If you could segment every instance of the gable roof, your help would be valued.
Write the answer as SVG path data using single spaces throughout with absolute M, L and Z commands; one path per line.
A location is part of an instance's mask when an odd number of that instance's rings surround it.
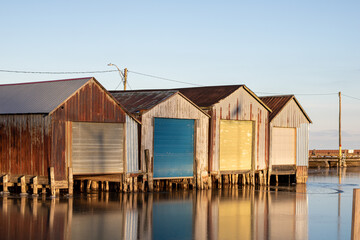
M 92 78 L 79 78 L 77 79 L 70 79 L 51 81 L 12 84 L 0 85 L 0 114 L 18 114 L 41 113 L 47 114 L 51 112 Z
M 147 111 L 176 94 L 178 94 L 204 114 L 209 117 L 209 115 L 200 108 L 185 96 L 176 90 L 163 90 L 142 90 L 120 91 L 109 91 L 127 110 L 133 114 L 138 114 L 142 111 Z
M 295 99 L 294 100 L 309 122 L 309 123 L 313 123 L 302 107 L 295 97 L 294 95 L 282 95 L 278 96 L 266 96 L 260 97 L 260 98 L 264 103 L 270 107 L 272 111 L 269 116 L 270 121 L 277 116 L 277 114 L 281 112 L 281 111 L 285 106 L 285 105 L 293 99 Z
M 244 85 L 226 85 L 224 86 L 210 86 L 204 87 L 184 88 L 178 89 L 181 93 L 187 97 L 197 105 L 203 108 L 207 108 L 217 103 L 221 100 L 227 97 L 234 92 L 240 88 L 242 88 L 246 91 L 253 97 L 265 108 L 271 113 L 271 109 L 261 101 L 259 97 L 248 88 Z

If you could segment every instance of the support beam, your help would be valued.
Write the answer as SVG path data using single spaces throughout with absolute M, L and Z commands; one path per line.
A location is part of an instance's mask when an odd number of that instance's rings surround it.
M 70 166 L 68 169 L 68 193 L 71 197 L 73 194 L 73 184 L 74 186 L 73 179 L 73 170 Z
M 56 195 L 55 180 L 54 167 L 50 167 L 50 180 L 51 196 L 53 197 L 57 196 Z
M 33 183 L 33 195 L 37 196 L 38 194 L 38 177 L 36 176 L 32 179 Z
M 26 191 L 26 181 L 25 176 L 21 176 L 23 177 L 20 177 L 21 192 L 21 195 L 25 195 L 27 194 Z

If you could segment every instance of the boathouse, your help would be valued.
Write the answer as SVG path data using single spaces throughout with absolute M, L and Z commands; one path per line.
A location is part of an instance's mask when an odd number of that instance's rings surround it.
M 97 176 L 98 182 L 102 179 L 109 181 L 105 176 L 113 175 L 116 182 L 122 182 L 124 173 L 137 171 L 139 167 L 138 163 L 139 157 L 137 140 L 138 141 L 139 122 L 127 113 L 117 101 L 103 87 L 95 78 L 82 78 L 76 79 L 4 85 L 0 85 L 0 170 L 4 192 L 8 187 L 20 182 L 24 194 L 26 184 L 31 184 L 35 193 L 38 187 L 42 188 L 50 186 L 52 195 L 59 189 L 68 189 L 72 192 L 73 180 L 78 176 Z
M 210 125 L 209 164 L 209 170 L 212 175 L 219 180 L 217 184 L 221 184 L 222 176 L 225 182 L 238 183 L 240 173 L 242 177 L 242 181 L 255 184 L 255 173 L 259 175 L 260 184 L 265 184 L 265 176 L 268 165 L 268 119 L 270 108 L 266 105 L 248 88 L 244 85 L 230 85 L 228 86 L 216 86 L 189 88 L 178 89 L 180 92 L 204 110 L 211 116 Z
M 168 180 L 164 182 L 171 184 L 175 181 L 187 181 L 191 184 L 195 184 L 196 178 L 196 187 L 201 188 L 206 187 L 208 176 L 208 136 L 209 116 L 191 101 L 176 90 L 135 90 L 131 91 L 109 91 L 128 111 L 136 116 L 142 122 L 141 135 L 141 170 L 152 173 L 153 180 Z M 149 188 L 151 189 L 153 185 L 152 180 L 148 179 Z M 155 184 L 158 188 L 161 181 L 156 181 Z M 145 154 L 146 151 L 149 155 Z
M 269 177 L 269 181 L 271 175 L 296 175 L 296 182 L 301 183 L 307 183 L 308 158 L 309 130 L 309 124 L 312 123 L 311 120 L 302 107 L 294 95 L 283 95 L 281 96 L 277 96 L 259 97 L 263 102 L 272 109 L 272 113 L 270 113 L 270 119 L 269 126 L 270 132 L 269 161 L 270 162 L 269 167 L 270 172 Z

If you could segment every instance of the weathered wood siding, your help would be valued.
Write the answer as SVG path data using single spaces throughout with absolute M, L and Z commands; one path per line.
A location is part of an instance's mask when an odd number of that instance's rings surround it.
M 195 158 L 200 161 L 200 168 L 203 174 L 207 174 L 208 168 L 208 141 L 209 121 L 209 117 L 207 116 L 192 104 L 180 95 L 176 94 L 171 97 L 163 102 L 159 104 L 152 109 L 142 115 L 141 147 L 141 163 L 143 171 L 145 168 L 144 150 L 149 149 L 151 156 L 149 157 L 153 157 L 154 149 L 153 145 L 154 131 L 154 117 L 167 118 L 191 119 L 195 119 Z
M 65 180 L 67 176 L 68 159 L 66 159 L 66 138 L 67 134 L 65 130 L 66 121 L 77 122 L 92 122 L 115 123 L 125 123 L 125 119 L 126 113 L 94 80 L 91 80 L 65 102 L 51 115 L 52 121 L 52 129 L 53 133 L 52 144 L 51 166 L 54 166 L 55 170 L 55 180 Z
M 0 170 L 1 174 L 23 175 L 44 176 L 48 176 L 48 167 L 50 162 L 51 152 L 51 129 L 50 118 L 40 114 L 28 114 L 26 115 L 0 115 Z
M 273 127 L 283 127 L 296 128 L 296 166 L 308 166 L 308 155 L 309 133 L 309 121 L 303 113 L 293 98 L 292 100 L 288 102 L 282 110 L 278 113 L 276 117 L 273 118 L 270 124 L 270 136 L 272 136 Z M 270 169 L 272 164 L 272 157 L 271 146 L 270 149 Z M 270 147 L 272 143 L 270 137 Z
M 127 172 L 132 173 L 138 172 L 140 170 L 139 161 L 139 133 L 140 129 L 139 127 L 139 123 L 134 120 L 133 118 L 128 115 L 126 115 L 126 140 L 127 138 L 126 144 L 127 168 Z
M 268 110 L 243 88 L 240 88 L 218 103 L 214 105 L 210 112 L 211 116 L 211 129 L 210 150 L 209 148 L 210 156 L 209 160 L 210 166 L 210 171 L 215 172 L 219 171 L 220 133 L 220 119 L 235 120 L 250 120 L 255 122 L 254 161 L 254 170 L 266 169 L 268 164 L 268 153 L 267 155 L 268 147 L 268 119 L 269 114 Z

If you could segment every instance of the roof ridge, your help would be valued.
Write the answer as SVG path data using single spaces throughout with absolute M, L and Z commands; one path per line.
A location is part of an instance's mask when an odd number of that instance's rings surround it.
M 4 84 L 0 84 L 0 87 L 5 86 L 14 86 L 19 85 L 36 84 L 48 83 L 57 82 L 70 81 L 83 80 L 87 79 L 89 80 L 93 78 L 94 77 L 83 77 L 85 78 L 80 78 L 66 79 L 54 80 L 50 80 L 34 82 L 28 82 L 16 83 Z

